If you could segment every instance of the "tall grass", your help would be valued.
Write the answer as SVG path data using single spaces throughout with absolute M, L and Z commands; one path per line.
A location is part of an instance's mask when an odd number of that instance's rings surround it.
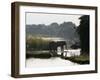
M 28 37 L 27 35 L 26 40 L 26 50 L 48 50 L 49 48 L 49 43 L 50 41 L 49 40 L 45 40 L 40 37 L 32 37 L 34 36 Z
M 69 60 L 76 63 L 81 64 L 89 64 L 90 62 L 89 55 L 85 54 L 84 56 L 83 54 L 79 56 L 70 57 L 66 57 L 65 60 Z

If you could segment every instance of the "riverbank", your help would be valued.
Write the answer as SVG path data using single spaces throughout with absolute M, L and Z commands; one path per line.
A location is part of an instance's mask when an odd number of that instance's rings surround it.
M 33 58 L 31 57 L 35 58 L 46 59 L 47 59 L 52 57 L 48 51 L 42 52 L 43 51 L 38 52 L 40 51 L 35 51 L 32 53 L 28 53 L 26 54 L 26 58 Z
M 49 51 L 27 51 L 26 56 L 26 58 L 34 58 L 45 59 L 49 59 L 53 57 L 59 57 L 63 59 L 64 60 L 68 60 L 75 63 L 82 64 L 89 64 L 89 55 L 84 54 L 84 55 L 77 56 L 73 56 L 67 57 L 69 56 L 65 57 L 61 55 L 58 55 L 52 56 Z
M 76 63 L 81 64 L 89 64 L 89 55 L 85 55 L 87 54 L 78 56 L 68 57 L 64 58 L 65 60 L 69 60 Z

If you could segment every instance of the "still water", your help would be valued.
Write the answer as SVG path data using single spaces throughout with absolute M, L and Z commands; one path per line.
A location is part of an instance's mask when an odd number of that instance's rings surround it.
M 56 66 L 54 67 L 61 66 L 68 66 L 79 65 L 79 64 L 72 62 L 68 60 L 63 59 L 59 57 L 52 57 L 48 59 L 31 58 L 26 59 L 26 67 L 32 68 L 33 67 L 53 67 Z M 77 50 L 64 50 L 64 55 L 65 57 L 78 56 L 80 55 L 80 49 L 75 49 Z M 59 50 L 60 51 L 59 49 L 57 53 L 59 54 Z
M 56 57 L 53 58 L 53 57 L 49 59 L 44 59 L 34 58 L 30 58 L 26 59 L 26 67 L 30 68 L 35 67 L 51 67 L 64 66 L 68 66 L 79 65 L 79 64 L 71 62 L 72 61 L 61 59 L 63 58 L 58 57 L 54 58 Z

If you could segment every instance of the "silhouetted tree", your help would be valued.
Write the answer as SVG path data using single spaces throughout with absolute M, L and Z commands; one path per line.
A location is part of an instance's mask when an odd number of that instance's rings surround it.
M 84 15 L 79 18 L 80 20 L 80 24 L 77 29 L 78 33 L 80 37 L 81 51 L 82 53 L 86 53 L 89 54 L 89 16 L 88 15 Z

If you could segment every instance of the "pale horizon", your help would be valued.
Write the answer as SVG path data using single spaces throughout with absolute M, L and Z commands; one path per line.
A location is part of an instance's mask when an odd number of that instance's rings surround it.
M 26 25 L 30 25 L 34 24 L 38 25 L 39 24 L 51 25 L 49 24 L 54 23 L 62 24 L 64 22 L 71 22 L 75 24 L 77 26 L 79 26 L 80 22 L 79 18 L 83 15 L 76 15 L 72 14 L 74 15 L 70 14 L 65 14 L 67 15 L 63 14 L 55 14 L 41 13 L 26 13 Z

